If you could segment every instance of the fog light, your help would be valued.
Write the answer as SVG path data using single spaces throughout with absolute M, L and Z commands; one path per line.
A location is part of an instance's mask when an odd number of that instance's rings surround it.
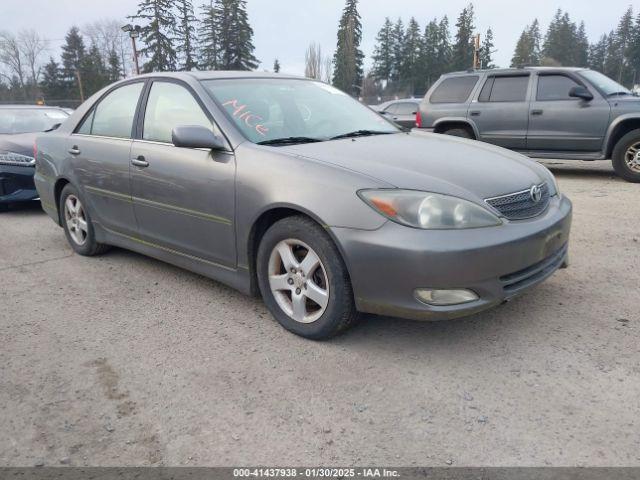
M 473 291 L 465 289 L 450 290 L 428 289 L 417 289 L 414 294 L 418 300 L 426 304 L 434 306 L 447 306 L 468 303 L 479 299 L 478 295 Z

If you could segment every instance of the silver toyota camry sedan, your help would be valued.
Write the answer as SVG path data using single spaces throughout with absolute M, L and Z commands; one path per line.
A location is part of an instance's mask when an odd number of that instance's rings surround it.
M 109 86 L 84 103 L 59 129 L 37 138 L 35 182 L 45 210 L 63 228 L 69 243 L 78 254 L 90 256 L 102 253 L 111 245 L 127 248 L 185 268 L 262 298 L 275 318 L 285 328 L 306 338 L 325 339 L 345 330 L 363 312 L 415 319 L 449 319 L 479 312 L 499 304 L 545 280 L 562 266 L 566 266 L 572 207 L 546 168 L 516 153 L 482 143 L 452 137 L 404 131 L 339 90 L 321 82 L 282 75 L 230 72 L 147 74 Z

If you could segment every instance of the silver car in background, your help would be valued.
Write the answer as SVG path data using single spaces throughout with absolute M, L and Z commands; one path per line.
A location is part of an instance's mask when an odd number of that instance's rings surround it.
M 95 255 L 114 245 L 140 252 L 220 281 L 249 294 L 261 294 L 272 315 L 287 329 L 306 338 L 326 339 L 342 331 L 364 312 L 416 319 L 448 319 L 476 313 L 501 303 L 542 281 L 566 264 L 571 218 L 571 202 L 561 194 L 550 171 L 528 158 L 491 145 L 433 134 L 405 132 L 339 90 L 318 81 L 270 74 L 227 72 L 147 74 L 114 84 L 90 98 L 59 129 L 38 139 L 35 181 L 45 210 L 64 230 L 70 245 L 81 255 Z

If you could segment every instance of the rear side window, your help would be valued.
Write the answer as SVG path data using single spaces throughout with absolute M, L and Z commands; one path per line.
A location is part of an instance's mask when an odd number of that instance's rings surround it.
M 116 89 L 103 98 L 90 114 L 83 122 L 77 131 L 77 133 L 120 138 L 131 138 L 132 127 L 138 100 L 144 84 L 141 82 L 137 82 Z
M 574 87 L 579 86 L 579 84 L 567 76 L 561 75 L 544 75 L 538 77 L 537 100 L 542 101 L 573 100 L 578 100 L 569 96 L 570 90 Z
M 213 125 L 191 93 L 184 87 L 175 83 L 155 81 L 152 85 L 146 107 L 142 139 L 167 143 L 172 143 L 172 130 L 177 126 L 202 126 L 211 130 Z
M 418 109 L 418 103 L 404 102 L 402 103 L 398 103 L 396 107 L 396 111 L 395 113 L 399 115 L 415 115 Z
M 526 100 L 527 91 L 529 82 L 529 76 L 506 76 L 502 77 L 497 77 L 489 78 L 483 88 L 479 97 L 479 101 L 484 102 L 522 102 Z
M 478 80 L 479 76 L 462 76 L 460 77 L 454 77 L 446 79 L 434 90 L 430 97 L 430 103 L 463 103 L 467 100 Z
M 396 103 L 390 105 L 384 110 L 387 114 L 388 113 L 394 114 L 397 113 L 398 104 L 394 104 Z

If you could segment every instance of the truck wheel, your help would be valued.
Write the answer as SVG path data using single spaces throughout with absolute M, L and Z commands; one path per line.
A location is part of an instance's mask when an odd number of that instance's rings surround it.
M 467 129 L 463 128 L 450 128 L 452 129 L 444 130 L 442 133 L 446 135 L 454 136 L 464 138 L 471 139 L 475 138 L 474 137 L 471 132 Z
M 615 145 L 612 156 L 612 161 L 614 169 L 617 175 L 627 181 L 635 183 L 640 183 L 640 129 L 636 129 L 623 136 Z

